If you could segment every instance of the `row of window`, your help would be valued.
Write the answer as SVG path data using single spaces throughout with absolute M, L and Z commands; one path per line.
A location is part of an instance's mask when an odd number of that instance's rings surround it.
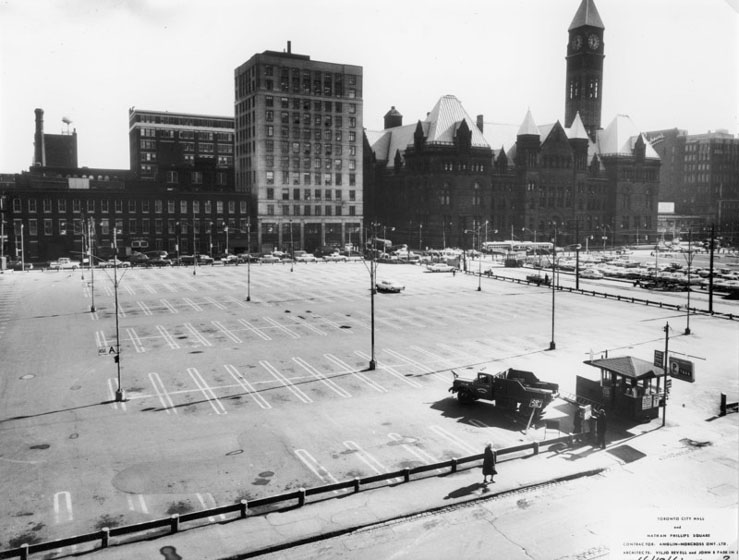
M 139 172 L 142 177 L 155 177 L 159 167 L 150 163 L 145 163 L 140 165 Z M 224 186 L 229 184 L 230 173 L 223 171 L 218 171 L 215 176 L 215 185 Z M 200 185 L 204 184 L 204 176 L 202 172 L 198 171 L 193 171 L 189 173 L 190 184 L 196 185 Z M 224 167 L 233 167 L 233 156 L 218 156 L 217 161 L 218 165 Z M 171 170 L 172 175 L 168 175 L 168 183 L 178 183 L 180 178 L 180 173 Z M 192 154 L 185 154 L 184 159 L 186 164 L 195 165 L 195 156 Z
M 344 120 L 342 116 L 337 116 L 305 113 L 293 112 L 292 115 L 287 111 L 281 111 L 279 117 L 280 123 L 286 126 L 290 124 L 308 126 L 312 125 L 316 127 L 333 127 L 340 128 L 344 126 Z M 267 109 L 265 112 L 265 118 L 266 122 L 275 122 L 275 115 L 273 110 Z M 349 117 L 348 124 L 350 128 L 356 128 L 356 117 Z
M 212 153 L 216 152 L 223 154 L 233 153 L 233 144 L 215 144 L 211 142 L 198 142 L 196 151 L 196 143 L 194 142 L 184 141 L 179 143 L 184 152 L 193 152 L 197 151 L 202 153 Z M 140 149 L 144 150 L 157 151 L 157 143 L 155 140 L 143 139 L 140 142 Z
M 277 207 L 281 212 L 282 216 L 343 216 L 344 214 L 342 206 L 338 205 L 333 206 L 329 205 L 281 205 Z M 272 204 L 266 204 L 266 215 L 271 216 L 276 215 L 276 205 Z M 356 216 L 356 206 L 348 206 L 348 216 Z
M 332 172 L 317 173 L 303 172 L 301 178 L 301 173 L 296 171 L 290 172 L 284 169 L 282 172 L 282 184 L 303 185 L 311 185 L 311 184 L 328 186 L 333 185 L 339 186 L 343 185 L 344 174 L 340 173 L 330 173 Z M 266 185 L 275 185 L 275 171 L 266 171 L 265 175 Z M 356 173 L 348 173 L 349 186 L 356 186 Z
M 357 107 L 355 103 L 349 103 L 335 102 L 328 100 L 314 100 L 296 97 L 291 98 L 285 97 L 280 97 L 280 109 L 289 109 L 291 104 L 293 110 L 297 110 L 310 111 L 311 109 L 316 112 L 334 113 L 342 114 L 345 105 L 346 106 L 348 114 L 352 115 L 357 113 Z M 276 106 L 274 97 L 269 95 L 265 97 L 265 106 L 271 108 Z
M 312 152 L 315 155 L 343 155 L 344 148 L 342 144 L 327 144 L 304 142 L 305 143 L 296 142 L 280 141 L 280 150 L 283 154 L 287 154 L 291 152 L 295 154 L 311 155 Z M 265 151 L 272 154 L 275 150 L 275 140 L 265 140 Z M 356 145 L 349 145 L 349 156 L 356 156 L 357 150 Z
M 309 140 L 312 138 L 317 141 L 323 140 L 329 142 L 331 141 L 342 142 L 344 137 L 342 130 L 324 129 L 326 130 L 294 127 L 292 129 L 292 138 L 297 139 Z M 265 134 L 267 138 L 271 138 L 275 137 L 275 125 L 265 125 Z M 280 138 L 290 138 L 290 128 L 287 126 L 280 126 Z M 348 133 L 348 143 L 356 143 L 356 132 L 351 129 Z M 253 135 L 247 135 L 249 138 Z
M 200 141 L 214 142 L 214 140 L 220 142 L 229 143 L 233 143 L 233 133 L 222 133 L 204 132 L 200 131 L 196 133 L 191 130 L 182 130 L 175 134 L 175 130 L 168 129 L 146 128 L 140 128 L 140 138 L 154 138 L 173 139 L 176 137 L 183 140 L 192 140 L 196 138 Z
M 224 208 L 228 209 L 228 214 L 236 214 L 236 200 L 224 201 L 220 200 L 214 201 L 207 200 L 202 202 L 198 200 L 179 200 L 179 210 L 180 214 L 200 213 L 202 207 L 204 214 L 211 214 L 215 205 L 216 214 L 224 214 Z M 110 213 L 110 201 L 106 199 L 97 200 L 87 199 L 85 205 L 81 199 L 71 199 L 71 208 L 73 213 L 81 213 L 84 207 L 87 213 L 92 214 L 97 212 L 104 213 Z M 150 213 L 152 206 L 152 200 L 138 200 L 129 199 L 126 204 L 128 213 Z M 27 203 L 27 213 L 38 213 L 38 199 L 28 198 Z M 53 203 L 52 199 L 41 199 L 42 213 L 52 213 Z M 57 200 L 57 212 L 66 213 L 69 207 L 67 199 L 61 198 Z M 164 213 L 165 200 L 153 200 L 153 207 L 156 214 Z M 123 213 L 124 200 L 113 199 L 113 212 L 118 213 Z M 22 213 L 22 198 L 13 198 L 13 213 Z M 166 212 L 174 215 L 177 205 L 177 201 L 166 200 Z M 239 200 L 239 212 L 243 214 L 247 212 L 247 200 Z
M 292 191 L 292 200 L 311 200 L 311 197 L 316 200 L 321 200 L 322 198 L 327 201 L 332 200 L 332 195 L 338 201 L 342 201 L 343 191 L 339 189 L 331 190 L 333 189 L 313 189 L 315 190 L 294 188 Z M 281 188 L 281 200 L 290 200 L 290 188 Z M 266 199 L 271 200 L 275 199 L 275 188 L 266 188 Z M 356 201 L 356 190 L 348 190 L 349 201 Z
M 162 219 L 158 218 L 153 220 L 153 234 L 163 234 L 166 224 L 166 233 L 173 235 L 178 234 L 200 233 L 213 234 L 226 230 L 227 224 L 229 230 L 236 231 L 236 219 L 225 221 L 215 222 L 207 220 L 201 220 L 179 221 L 175 219 Z M 152 231 L 152 220 L 145 218 L 140 220 L 134 219 L 125 220 L 121 219 L 111 220 L 103 217 L 95 226 L 98 232 L 103 235 L 112 235 L 111 224 L 114 223 L 118 234 L 131 236 L 140 235 L 150 235 Z M 42 235 L 47 236 L 81 235 L 85 226 L 82 219 L 78 218 L 72 220 L 62 219 L 41 219 Z M 39 220 L 31 218 L 27 220 L 28 228 L 25 230 L 23 221 L 19 219 L 14 219 L 14 232 L 23 232 L 32 237 L 39 236 Z M 242 218 L 240 222 L 240 230 L 246 232 L 248 227 L 248 219 Z
M 323 159 L 317 158 L 304 157 L 302 160 L 302 168 L 305 170 L 313 169 L 318 170 L 322 169 L 329 170 L 333 169 L 337 171 L 343 169 L 343 160 L 339 158 L 334 159 L 328 158 Z M 292 160 L 292 168 L 296 171 L 301 169 L 301 157 L 295 157 L 291 158 L 288 156 L 280 157 L 280 168 L 286 170 L 290 168 L 290 163 Z M 272 155 L 265 158 L 265 166 L 269 169 L 275 168 L 275 159 Z M 356 160 L 348 160 L 348 170 L 355 171 L 357 167 Z

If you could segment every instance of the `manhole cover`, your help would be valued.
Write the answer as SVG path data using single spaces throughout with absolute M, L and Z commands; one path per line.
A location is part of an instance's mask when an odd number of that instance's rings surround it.
M 35 377 L 35 375 L 31 374 L 27 374 L 20 377 L 21 380 L 27 380 L 31 379 Z

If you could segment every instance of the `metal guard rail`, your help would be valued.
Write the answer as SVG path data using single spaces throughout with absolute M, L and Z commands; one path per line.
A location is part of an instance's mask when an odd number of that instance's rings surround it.
M 341 490 L 350 489 L 355 493 L 359 492 L 362 486 L 399 479 L 395 484 L 412 482 L 411 475 L 442 469 L 449 469 L 450 473 L 458 472 L 459 466 L 482 461 L 483 453 L 474 455 L 411 468 L 407 467 L 397 471 L 310 488 L 301 488 L 295 491 L 251 500 L 242 500 L 237 503 L 184 514 L 174 514 L 167 518 L 161 518 L 141 523 L 116 527 L 105 527 L 98 531 L 41 543 L 26 544 L 0 552 L 0 559 L 13 558 L 28 559 L 31 554 L 51 551 L 78 544 L 100 542 L 100 548 L 111 547 L 111 538 L 137 534 L 140 539 L 153 538 L 151 534 L 140 534 L 154 530 L 167 529 L 167 535 L 179 532 L 181 523 L 204 519 L 213 516 L 238 513 L 240 518 L 250 517 L 249 510 L 270 505 L 285 503 L 280 509 L 286 509 L 305 505 L 307 496 L 319 495 Z M 571 434 L 539 442 L 534 442 L 496 450 L 498 457 L 532 450 L 534 455 L 538 454 L 541 448 L 563 443 L 571 445 L 583 438 L 584 434 Z M 251 512 L 252 516 L 269 513 L 275 509 L 262 512 Z M 138 538 L 117 543 L 121 545 L 138 540 Z
M 685 306 L 674 304 L 655 301 L 617 294 L 611 294 L 604 292 L 598 292 L 591 290 L 587 290 L 564 286 L 556 286 L 557 290 L 584 295 L 597 296 L 607 299 L 612 299 L 629 303 L 637 303 L 656 306 L 660 308 L 671 309 L 677 311 L 686 310 Z M 726 313 L 690 307 L 689 311 L 695 314 L 704 314 L 733 320 L 739 318 L 739 316 L 731 313 Z M 483 275 L 496 280 L 510 281 L 515 283 L 536 284 L 536 282 L 525 279 L 515 278 L 483 273 Z M 472 275 L 479 275 L 473 271 Z

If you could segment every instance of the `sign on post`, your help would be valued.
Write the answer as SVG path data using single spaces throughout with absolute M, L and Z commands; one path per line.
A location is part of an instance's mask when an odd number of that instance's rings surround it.
M 654 360 L 653 365 L 660 368 L 664 367 L 664 352 L 659 350 L 655 350 L 654 353 Z
M 694 365 L 691 361 L 673 357 L 669 357 L 669 373 L 671 377 L 693 383 L 695 379 Z

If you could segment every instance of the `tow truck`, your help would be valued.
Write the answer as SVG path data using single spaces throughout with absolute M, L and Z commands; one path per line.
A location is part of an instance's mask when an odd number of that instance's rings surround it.
M 489 373 L 485 365 L 478 370 L 476 378 L 460 378 L 459 374 L 453 370 L 454 381 L 448 392 L 456 393 L 459 402 L 465 404 L 480 400 L 494 401 L 494 406 L 511 412 L 532 413 L 533 416 L 540 417 L 544 410 L 558 395 L 558 384 L 540 380 L 533 372 L 510 368 L 497 373 Z

